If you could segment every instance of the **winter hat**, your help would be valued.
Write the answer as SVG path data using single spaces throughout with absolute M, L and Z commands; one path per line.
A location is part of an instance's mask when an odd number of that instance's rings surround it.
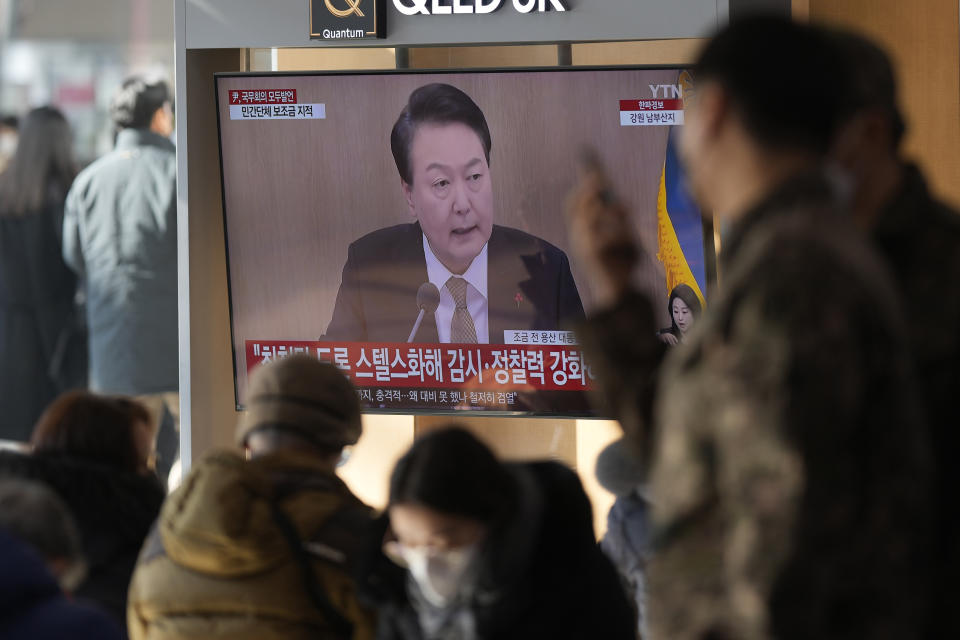
M 639 458 L 630 448 L 624 440 L 620 439 L 610 444 L 598 455 L 595 474 L 598 481 L 603 487 L 615 495 L 620 496 L 628 495 L 637 489 L 645 480 L 645 474 Z
M 294 355 L 262 364 L 254 370 L 248 384 L 246 410 L 237 427 L 236 440 L 242 447 L 251 433 L 260 428 L 278 428 L 292 431 L 321 448 L 336 449 L 356 443 L 361 434 L 361 409 L 355 388 L 336 366 L 306 355 Z

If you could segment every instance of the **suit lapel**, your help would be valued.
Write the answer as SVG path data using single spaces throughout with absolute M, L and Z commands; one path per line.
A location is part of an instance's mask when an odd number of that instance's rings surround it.
M 494 226 L 489 243 L 488 258 L 488 320 L 490 343 L 504 343 L 504 331 L 531 328 L 534 324 L 536 312 L 533 302 L 536 298 L 532 280 L 520 254 L 520 248 L 513 245 L 500 226 Z
M 382 249 L 381 255 L 371 257 L 376 267 L 365 273 L 362 285 L 372 291 L 365 306 L 367 321 L 367 337 L 368 341 L 402 342 L 406 341 L 417 317 L 416 295 L 420 285 L 427 280 L 427 271 L 422 245 L 422 233 L 418 223 L 401 226 L 391 245 Z M 416 342 L 438 342 L 435 315 L 425 316 L 415 338 Z

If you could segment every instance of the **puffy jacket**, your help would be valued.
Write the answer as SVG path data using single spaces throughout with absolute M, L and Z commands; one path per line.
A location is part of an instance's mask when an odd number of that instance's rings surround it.
M 90 384 L 95 391 L 135 395 L 177 391 L 178 385 L 176 178 L 176 153 L 172 142 L 148 130 L 125 129 L 118 134 L 115 150 L 90 165 L 78 175 L 67 197 L 63 225 L 63 256 L 67 264 L 82 277 L 86 289 L 89 332 Z
M 350 573 L 355 551 L 370 523 L 370 512 L 337 477 L 322 469 L 309 457 L 289 453 L 273 454 L 249 461 L 232 452 L 216 452 L 196 465 L 176 492 L 170 495 L 162 508 L 158 523 L 147 539 L 132 580 L 128 602 L 128 628 L 131 640 L 197 639 L 228 638 L 232 640 L 322 638 L 350 638 L 364 640 L 373 637 L 374 619 L 355 599 L 355 585 Z M 309 593 L 306 565 L 328 604 L 352 626 L 352 633 L 339 633 Z M 278 509 L 300 538 L 296 554 L 278 519 Z
M 638 490 L 630 494 L 618 496 L 607 517 L 607 531 L 601 542 L 601 548 L 618 570 L 636 609 L 638 620 L 638 627 L 641 637 L 646 637 L 644 622 L 646 618 L 646 566 L 650 552 L 650 527 L 649 504 Z

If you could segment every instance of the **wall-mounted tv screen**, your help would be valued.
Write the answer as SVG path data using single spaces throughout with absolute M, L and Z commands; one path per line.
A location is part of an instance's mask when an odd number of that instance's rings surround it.
M 592 416 L 587 393 L 594 383 L 592 367 L 577 345 L 575 326 L 594 305 L 589 281 L 572 254 L 564 216 L 565 198 L 578 177 L 578 160 L 585 145 L 598 150 L 618 197 L 631 208 L 636 234 L 646 250 L 636 275 L 637 284 L 655 300 L 663 328 L 678 329 L 667 306 L 672 289 L 687 286 L 703 304 L 711 239 L 686 188 L 676 149 L 691 77 L 681 68 L 578 68 L 567 69 L 430 72 L 220 74 L 216 83 L 237 407 L 244 405 L 247 375 L 259 362 L 303 352 L 335 363 L 353 380 L 366 411 L 412 413 L 469 411 L 527 415 Z

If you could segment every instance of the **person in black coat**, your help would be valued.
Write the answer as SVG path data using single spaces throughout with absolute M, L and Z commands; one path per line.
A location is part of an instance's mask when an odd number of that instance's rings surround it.
M 370 557 L 361 572 L 361 591 L 379 610 L 378 638 L 382 640 L 577 638 L 635 639 L 634 619 L 615 570 L 597 546 L 593 531 L 591 508 L 575 473 L 554 461 L 503 465 L 486 446 L 462 428 L 439 430 L 418 440 L 397 465 L 391 477 L 389 508 L 374 539 Z
M 74 302 L 77 290 L 77 278 L 62 260 L 61 241 L 64 200 L 75 174 L 71 148 L 72 137 L 69 126 L 61 113 L 50 106 L 33 110 L 23 119 L 16 154 L 0 177 L 0 386 L 4 391 L 0 396 L 0 439 L 25 441 L 44 408 L 63 390 L 86 385 L 86 334 L 74 335 L 80 330 Z
M 84 392 L 69 392 L 54 402 L 38 423 L 32 439 L 34 451 L 29 455 L 6 451 L 0 453 L 0 476 L 32 479 L 46 484 L 63 499 L 78 525 L 87 569 L 87 577 L 75 591 L 75 596 L 97 603 L 125 628 L 127 590 L 140 548 L 158 514 L 165 495 L 162 486 L 150 469 L 151 445 L 148 414 L 142 406 L 130 400 L 95 396 Z
M 494 224 L 494 194 L 489 165 L 492 142 L 484 113 L 466 93 L 448 84 L 432 83 L 414 90 L 391 132 L 391 145 L 406 203 L 416 223 L 398 225 L 371 232 L 350 245 L 332 318 L 323 337 L 328 340 L 406 342 L 419 312 L 418 290 L 425 283 L 431 283 L 439 293 L 438 305 L 429 311 L 412 341 L 434 343 L 505 343 L 505 332 L 513 330 L 557 330 L 584 319 L 583 306 L 565 253 L 555 246 L 523 231 Z
M 72 638 L 84 640 L 118 640 L 122 637 L 118 628 L 107 616 L 95 609 L 68 600 L 36 551 L 7 532 L 0 530 L 0 636 L 6 640 L 57 640 L 63 638 Z
M 960 468 L 955 461 L 957 427 L 960 423 L 960 405 L 955 398 L 960 385 L 960 296 L 955 294 L 960 277 L 960 211 L 938 198 L 919 167 L 910 161 L 902 144 L 908 125 L 901 112 L 893 63 L 878 44 L 854 32 L 839 30 L 828 33 L 853 81 L 845 84 L 847 112 L 836 134 L 832 159 L 851 184 L 851 215 L 887 265 L 899 291 L 905 317 L 909 319 L 910 348 L 933 454 L 932 465 L 937 533 L 930 547 L 933 562 L 928 614 L 924 626 L 924 638 L 960 637 L 960 617 L 956 616 L 957 576 L 960 569 L 960 515 L 955 505 L 957 488 L 960 484 Z M 913 601 L 924 598 L 917 590 L 909 591 Z

